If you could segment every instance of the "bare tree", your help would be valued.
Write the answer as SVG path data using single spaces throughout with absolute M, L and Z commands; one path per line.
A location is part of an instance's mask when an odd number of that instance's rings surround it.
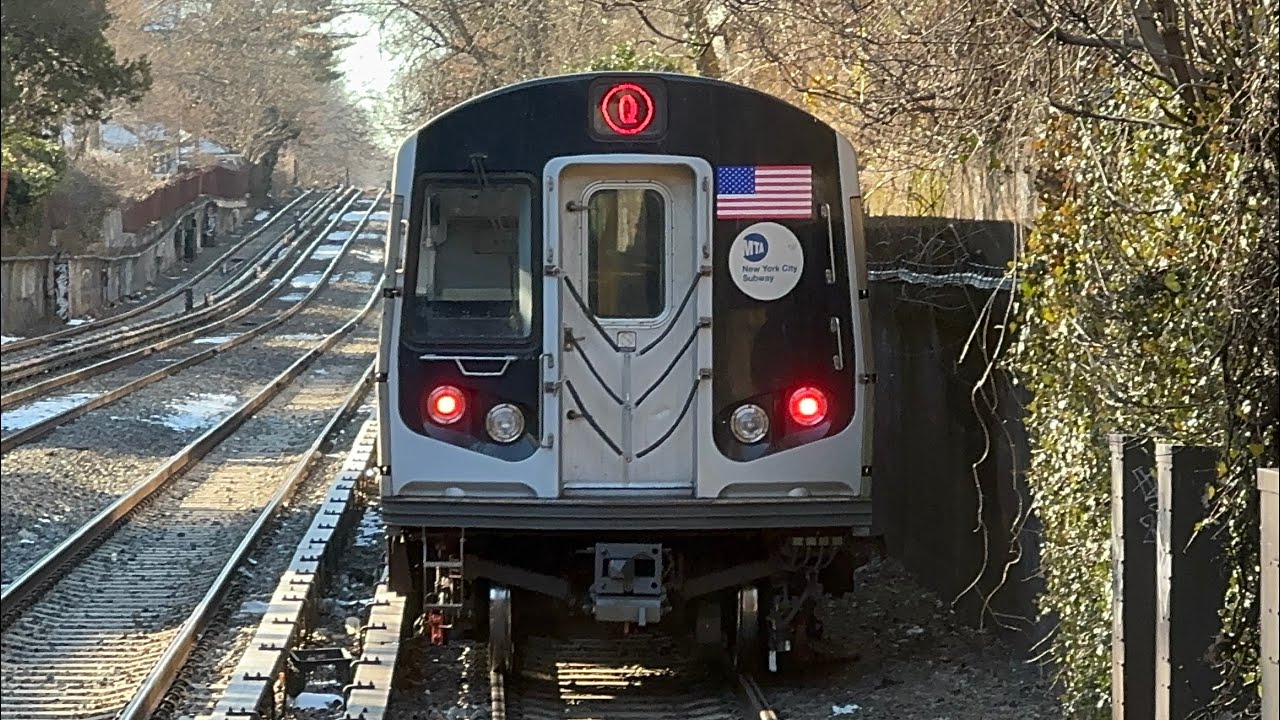
M 115 44 L 147 56 L 156 69 L 154 86 L 139 113 L 168 127 L 213 138 L 241 153 L 253 167 L 253 193 L 265 196 L 281 152 L 291 143 L 325 131 L 324 124 L 342 116 L 342 112 L 323 112 L 316 108 L 351 107 L 350 101 L 333 91 L 339 76 L 334 69 L 343 38 L 326 29 L 342 11 L 334 0 L 220 0 L 213 2 L 115 0 L 113 9 L 118 16 Z
M 652 32 L 631 8 L 585 0 L 364 0 L 359 7 L 384 25 L 387 41 L 399 50 L 405 61 L 396 86 L 398 108 L 406 129 L 420 124 L 434 114 L 477 94 L 511 83 L 547 75 L 582 69 L 615 47 L 640 39 L 654 52 L 682 56 L 688 48 L 677 36 L 681 31 L 664 18 L 654 22 Z M 715 65 L 709 57 L 702 60 L 709 69 Z

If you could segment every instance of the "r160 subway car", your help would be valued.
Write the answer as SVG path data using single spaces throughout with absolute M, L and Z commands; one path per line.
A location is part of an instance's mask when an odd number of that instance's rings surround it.
M 421 617 L 437 631 L 459 622 L 488 637 L 493 665 L 502 670 L 511 662 L 514 637 L 552 622 L 551 608 L 633 626 L 684 624 L 700 641 L 734 648 L 740 661 L 771 664 L 814 631 L 812 609 L 821 593 L 848 589 L 848 548 L 870 531 L 872 371 L 858 169 L 852 144 L 818 119 L 773 97 L 728 83 L 668 73 L 591 73 L 541 79 L 504 88 L 470 100 L 432 119 L 401 145 L 394 170 L 395 213 L 387 242 L 384 316 L 378 361 L 379 473 L 393 589 L 421 599 Z

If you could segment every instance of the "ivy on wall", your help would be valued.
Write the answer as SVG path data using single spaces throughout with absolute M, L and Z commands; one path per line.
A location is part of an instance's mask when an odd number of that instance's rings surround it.
M 9 186 L 6 192 L 4 221 L 8 224 L 18 224 L 31 216 L 27 209 L 37 200 L 51 192 L 67 168 L 65 154 L 57 142 L 5 127 L 0 133 L 0 160 L 5 170 L 11 173 Z
M 633 42 L 624 42 L 611 47 L 608 54 L 593 59 L 581 66 L 569 66 L 565 69 L 570 72 L 601 71 L 645 71 L 679 73 L 687 73 L 683 57 L 667 54 L 651 48 L 643 51 Z
M 1068 717 L 1109 718 L 1111 600 L 1108 432 L 1146 434 L 1177 443 L 1215 446 L 1223 451 L 1205 530 L 1226 531 L 1230 589 L 1224 601 L 1218 658 L 1227 680 L 1216 703 L 1244 716 L 1257 713 L 1258 613 L 1256 467 L 1277 465 L 1277 253 L 1277 170 L 1274 96 L 1219 98 L 1195 108 L 1178 108 L 1186 123 L 1169 123 L 1168 101 L 1152 97 L 1138 85 L 1115 79 L 1112 96 L 1096 117 L 1056 116 L 1037 139 L 1043 212 L 1014 266 L 1018 287 L 1012 369 L 1033 396 L 1025 419 L 1033 451 L 1028 477 L 1043 525 L 1044 613 L 1057 621 L 1049 650 L 1059 674 L 1062 701 Z

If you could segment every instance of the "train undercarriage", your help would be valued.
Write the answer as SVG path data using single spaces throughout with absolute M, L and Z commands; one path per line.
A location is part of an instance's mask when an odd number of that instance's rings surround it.
M 740 669 L 777 671 L 784 656 L 804 660 L 810 643 L 822 630 L 817 611 L 821 597 L 852 591 L 855 569 L 874 549 L 868 538 L 833 529 L 674 532 L 525 532 L 424 528 L 389 528 L 390 589 L 409 597 L 420 630 L 438 645 L 460 637 L 488 642 L 492 670 L 509 671 L 519 636 L 556 634 L 560 627 L 592 620 L 601 633 L 633 633 L 657 625 L 668 633 L 687 634 L 709 649 L 730 651 Z

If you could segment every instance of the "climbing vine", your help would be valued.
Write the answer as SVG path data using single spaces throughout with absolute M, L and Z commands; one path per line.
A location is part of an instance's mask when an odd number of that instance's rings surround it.
M 7 226 L 18 226 L 38 221 L 40 200 L 48 195 L 62 177 L 66 168 L 65 154 L 57 142 L 5 127 L 0 133 L 0 159 L 6 172 L 10 173 L 9 184 L 7 188 L 3 216 L 0 220 Z
M 648 71 L 682 73 L 687 72 L 684 59 L 678 55 L 667 54 L 652 48 L 643 51 L 633 42 L 623 42 L 610 47 L 607 53 L 580 65 L 567 65 L 566 70 L 571 72 L 584 71 Z
M 1277 253 L 1276 75 L 1274 62 L 1259 64 L 1253 93 L 1213 97 L 1188 108 L 1119 77 L 1109 80 L 1110 97 L 1090 116 L 1060 114 L 1047 123 L 1036 143 L 1043 175 L 1039 192 L 1043 210 L 1014 267 L 1018 286 L 1011 367 L 1033 396 L 1025 419 L 1033 451 L 1028 477 L 1043 526 L 1042 566 L 1046 585 L 1040 611 L 1057 622 L 1047 650 L 1057 668 L 1064 708 L 1070 717 L 1109 717 L 1111 607 L 1108 433 L 1143 434 L 1182 444 L 1210 445 L 1223 451 L 1203 530 L 1224 532 L 1230 575 L 1217 656 L 1225 678 L 1216 705 L 1247 717 L 1257 713 L 1258 610 L 1256 468 L 1277 464 Z

